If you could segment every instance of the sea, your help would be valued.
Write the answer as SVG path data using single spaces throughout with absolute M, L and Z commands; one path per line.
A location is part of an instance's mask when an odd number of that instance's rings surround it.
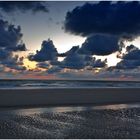
M 125 87 L 130 88 L 134 87 L 139 88 L 140 86 L 140 81 L 113 81 L 97 80 L 13 80 L 9 79 L 11 80 L 0 80 L 0 88 L 32 88 L 64 88 L 82 88 L 86 87 L 93 88 L 97 88 L 114 87 L 122 88 Z
M 3 139 L 64 139 L 105 139 L 103 138 L 110 139 L 140 139 L 140 101 L 132 104 L 119 104 L 97 105 L 86 105 L 80 106 L 82 105 L 70 106 L 54 106 L 24 107 L 19 108 L 13 107 L 0 107 L 0 138 Z M 81 80 L 0 80 L 0 88 L 6 88 L 4 89 L 13 88 L 34 88 L 32 89 L 41 88 L 54 88 L 58 87 L 65 88 L 81 88 L 85 87 L 94 88 L 106 88 L 110 87 L 127 88 L 140 88 L 140 81 L 107 81 L 99 80 L 101 81 L 89 80 L 85 80 L 87 81 Z

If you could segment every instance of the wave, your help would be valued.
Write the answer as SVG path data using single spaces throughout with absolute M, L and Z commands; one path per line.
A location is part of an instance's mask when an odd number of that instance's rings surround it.
M 140 87 L 140 82 L 126 82 L 128 81 L 124 82 L 118 81 L 119 82 L 113 81 L 69 81 L 65 80 L 61 81 L 62 80 L 58 81 L 59 80 L 55 81 L 39 80 L 12 80 L 8 81 L 4 80 L 1 80 L 0 83 L 0 88 L 18 88 L 16 87 L 21 88 L 19 87 L 24 88 L 40 88 L 57 87 L 67 87 L 71 88 L 78 87 L 92 87 L 90 88 L 98 87 L 102 88 L 109 87 Z

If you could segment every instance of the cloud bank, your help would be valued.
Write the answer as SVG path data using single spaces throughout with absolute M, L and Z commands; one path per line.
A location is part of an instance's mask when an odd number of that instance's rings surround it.
M 90 4 L 92 3 L 87 3 L 82 6 L 78 6 L 73 9 L 72 11 L 68 11 L 65 18 L 64 27 L 65 31 L 70 33 L 73 34 L 88 37 L 79 49 L 79 53 L 87 55 L 108 55 L 118 51 L 118 52 L 122 54 L 122 48 L 126 46 L 124 46 L 124 41 L 131 41 L 140 35 L 140 2 L 137 1 L 125 2 L 120 1 L 120 2 L 101 1 L 101 2 Z M 115 68 L 120 69 L 127 69 L 138 68 L 140 65 L 140 50 L 136 47 L 132 45 L 126 47 L 126 52 L 120 57 L 121 61 L 117 64 Z
M 79 6 L 68 12 L 67 13 L 65 20 L 65 25 L 64 27 L 66 31 L 77 35 L 88 36 L 94 33 L 95 34 L 105 34 L 116 35 L 128 38 L 137 37 L 140 33 L 140 17 L 139 19 L 140 11 L 140 4 L 138 1 L 126 2 L 115 2 L 113 3 L 109 1 L 100 1 L 102 2 L 92 4 L 88 3 L 84 4 L 83 6 Z
M 80 50 L 79 46 L 74 46 L 69 50 L 66 52 L 62 54 L 59 54 L 57 51 L 57 50 L 54 45 L 52 40 L 50 39 L 47 40 L 42 42 L 41 49 L 36 51 L 36 54 L 32 54 L 28 55 L 28 59 L 31 61 L 35 61 L 38 62 L 36 66 L 39 68 L 41 68 L 46 69 L 48 73 L 58 72 L 65 68 L 70 69 L 77 69 L 75 70 L 85 69 L 86 67 L 97 68 L 97 67 L 102 68 L 107 66 L 107 60 L 103 61 L 99 59 L 96 60 L 95 58 L 88 54 L 82 54 L 80 51 Z M 64 57 L 64 60 L 60 61 L 58 61 L 58 57 Z
M 26 11 L 32 11 L 33 13 L 40 12 L 48 12 L 48 8 L 47 7 L 46 2 L 40 1 L 0 1 L 0 10 L 2 10 L 4 12 L 9 13 L 17 11 L 25 12 Z

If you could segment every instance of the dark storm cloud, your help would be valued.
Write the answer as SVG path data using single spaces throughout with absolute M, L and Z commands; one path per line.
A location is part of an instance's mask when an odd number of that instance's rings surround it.
M 13 52 L 22 51 L 26 51 L 26 47 L 22 40 L 23 33 L 22 35 L 20 26 L 16 27 L 14 25 L 10 24 L 6 21 L 2 20 L 0 20 L 0 64 L 11 69 L 20 70 L 20 71 L 23 70 L 27 69 L 23 66 L 23 57 L 19 57 L 18 55 L 14 56 L 13 53 Z
M 137 50 L 138 48 L 135 46 L 131 44 L 132 45 L 127 46 L 126 48 L 126 52 L 129 52 L 133 50 Z
M 93 68 L 102 68 L 106 66 L 107 66 L 107 62 L 106 58 L 103 62 L 101 59 L 98 59 L 94 61 L 92 65 Z
M 71 49 L 64 53 L 60 54 L 58 54 L 58 56 L 63 57 L 65 57 L 69 55 L 73 55 L 74 53 L 78 53 L 80 55 L 85 55 L 85 59 L 89 59 L 93 58 L 89 55 L 107 55 L 119 50 L 120 49 L 121 49 L 119 45 L 118 44 L 118 39 L 117 37 L 101 35 L 95 35 L 88 37 L 82 45 L 81 48 L 78 46 L 73 46 Z
M 105 67 L 107 62 L 105 61 L 107 60 L 103 61 L 102 61 L 99 59 L 96 60 L 96 58 L 89 55 L 84 55 L 80 53 L 79 52 L 79 48 L 78 46 L 74 46 L 73 48 L 66 52 L 67 56 L 65 58 L 60 64 L 59 66 L 63 68 L 76 69 L 83 69 L 88 66 L 93 67 L 91 68 L 103 67 L 101 68 Z
M 139 59 L 140 61 L 140 51 L 137 47 L 137 49 L 134 49 L 128 52 L 127 54 L 123 55 L 123 57 L 121 58 L 128 60 L 135 60 Z
M 7 59 L 7 57 L 11 55 L 11 52 L 8 51 L 3 49 L 0 49 L 0 61 Z
M 24 44 L 18 44 L 17 47 L 13 48 L 13 51 L 26 51 L 27 49 L 26 50 L 26 45 Z
M 74 53 L 78 51 L 79 50 L 79 46 L 73 46 L 71 49 L 64 53 L 58 54 L 59 57 L 66 57 L 66 56 Z
M 97 59 L 94 57 L 86 55 L 85 58 L 85 60 L 84 60 L 86 64 L 86 66 L 91 66 L 89 67 L 87 68 L 103 68 L 107 66 L 107 60 L 105 59 L 106 60 Z
M 114 36 L 102 35 L 93 35 L 89 37 L 88 37 L 82 45 L 80 49 L 79 48 L 79 52 L 84 54 L 91 55 L 108 55 L 112 53 L 120 50 L 121 49 L 118 43 L 118 37 Z
M 124 47 L 123 41 L 128 40 L 132 40 L 140 34 L 140 3 L 135 1 L 133 2 L 118 2 L 100 1 L 102 2 L 95 3 L 89 4 L 91 3 L 87 3 L 82 6 L 79 6 L 75 8 L 71 11 L 67 12 L 65 19 L 64 26 L 65 31 L 69 32 L 73 34 L 84 36 L 88 36 L 87 37 L 86 41 L 82 44 L 81 50 L 80 48 L 80 53 L 92 55 L 108 55 L 113 53 L 117 51 L 121 51 L 122 47 Z
M 68 55 L 67 55 L 65 59 L 62 61 L 61 66 L 61 67 L 65 68 L 76 69 L 83 69 L 86 65 L 85 60 L 84 62 L 85 57 L 84 56 L 77 53 L 73 53 Z
M 35 13 L 36 12 L 41 12 L 39 11 L 44 12 L 48 12 L 48 9 L 46 5 L 46 2 L 40 1 L 0 1 L 0 9 L 5 12 L 7 13 L 16 12 L 14 11 L 18 10 L 22 12 L 29 11 L 29 10 Z
M 64 53 L 60 54 L 57 51 L 57 50 L 54 45 L 52 40 L 48 39 L 47 41 L 43 41 L 40 51 L 38 51 L 37 49 L 36 54 L 30 54 L 28 57 L 28 59 L 31 61 L 35 61 L 39 63 L 36 66 L 40 68 L 49 69 L 52 67 L 53 68 L 59 68 L 59 70 L 64 68 L 73 69 L 82 69 L 88 66 L 93 67 L 102 67 L 102 68 L 106 66 L 106 61 L 102 61 L 99 59 L 96 60 L 94 56 L 93 58 L 92 55 L 86 54 L 87 53 L 83 54 L 81 53 L 80 48 L 79 46 L 73 46 L 71 49 Z M 63 61 L 58 61 L 58 57 L 65 57 Z M 51 69 L 50 72 L 55 70 Z
M 88 3 L 87 3 L 82 6 L 77 7 L 72 10 L 73 11 L 67 12 L 67 14 L 65 20 L 65 27 L 64 25 L 65 30 L 74 34 L 76 34 L 84 36 L 89 36 L 89 35 L 94 33 L 95 34 L 99 33 L 104 34 L 110 34 L 127 37 L 126 38 L 138 36 L 140 33 L 140 4 L 138 1 L 128 2 L 117 2 L 113 3 L 108 1 L 100 1 L 102 2 L 92 4 Z
M 122 55 L 121 59 L 122 59 L 116 66 L 116 68 L 121 69 L 129 69 L 136 68 L 140 66 L 140 49 L 139 49 L 133 45 L 128 46 L 126 47 L 126 51 L 125 54 Z
M 123 60 L 117 64 L 116 67 L 118 69 L 132 69 L 136 68 L 140 66 L 140 60 L 130 60 L 132 61 L 128 60 Z
M 79 6 L 75 8 L 71 11 L 67 12 L 65 19 L 64 26 L 65 31 L 77 35 L 86 36 L 87 38 L 78 51 L 78 53 L 88 55 L 108 55 L 118 51 L 121 53 L 121 49 L 125 46 L 124 43 L 125 40 L 132 41 L 132 40 L 140 35 L 140 4 L 138 1 L 128 2 L 116 2 L 102 1 L 100 2 L 91 4 L 89 3 L 84 4 L 83 6 Z M 116 66 L 116 68 L 120 69 L 124 69 L 135 68 L 140 66 L 140 50 L 134 46 L 130 46 L 126 47 L 126 52 L 121 57 L 122 60 Z M 92 66 L 106 66 L 106 61 L 102 62 L 100 59 L 92 64 Z
M 58 54 L 56 49 L 54 45 L 52 40 L 48 39 L 47 41 L 43 41 L 41 47 L 40 51 L 38 51 L 37 49 L 36 54 L 30 54 L 28 57 L 29 60 L 32 61 L 40 62 L 47 61 L 56 61 L 57 60 L 57 56 Z
M 26 49 L 26 48 L 25 44 L 22 43 L 22 39 L 23 33 L 22 35 L 20 26 L 16 27 L 14 25 L 10 24 L 6 21 L 2 20 L 0 20 L 0 48 L 7 50 L 14 51 L 25 51 Z

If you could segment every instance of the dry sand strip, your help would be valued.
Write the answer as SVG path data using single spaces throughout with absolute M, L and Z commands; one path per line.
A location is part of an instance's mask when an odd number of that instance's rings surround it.
M 140 102 L 140 88 L 54 88 L 48 88 L 46 89 L 0 89 L 0 107 L 7 107 L 11 106 L 15 107 L 22 106 L 34 106 L 53 105 L 70 105 L 89 104 L 101 104 L 120 103 L 129 103 Z

